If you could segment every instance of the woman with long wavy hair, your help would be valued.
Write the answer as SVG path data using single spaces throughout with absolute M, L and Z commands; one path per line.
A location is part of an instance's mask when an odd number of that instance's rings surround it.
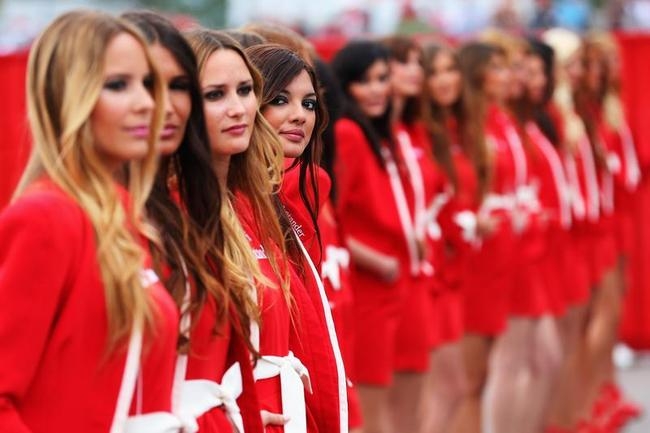
M 179 31 L 165 18 L 153 12 L 127 12 L 123 16 L 141 29 L 158 61 L 169 95 L 165 102 L 165 123 L 160 138 L 161 160 L 153 190 L 147 201 L 148 215 L 160 229 L 163 244 L 155 250 L 156 266 L 162 270 L 167 289 L 174 298 L 182 315 L 176 376 L 178 391 L 173 405 L 177 414 L 195 419 L 200 432 L 227 431 L 233 425 L 240 431 L 254 432 L 262 430 L 254 385 L 250 349 L 250 325 L 258 316 L 257 306 L 250 295 L 250 276 L 259 274 L 259 268 L 241 228 L 226 224 L 220 219 L 222 197 L 218 180 L 212 168 L 211 154 L 206 128 L 196 60 L 192 49 Z M 242 258 L 238 263 L 233 260 L 233 255 Z M 237 252 L 226 255 L 225 250 Z
M 478 177 L 472 162 L 473 149 L 464 147 L 468 144 L 462 138 L 465 121 L 463 113 L 462 77 L 456 52 L 447 46 L 430 44 L 423 46 L 423 62 L 425 73 L 425 84 L 421 99 L 423 119 L 431 144 L 429 151 L 445 174 L 451 186 L 451 197 L 441 216 L 442 240 L 436 267 L 435 316 L 433 320 L 437 328 L 439 343 L 431 355 L 431 372 L 422 407 L 424 415 L 422 432 L 441 432 L 450 431 L 452 421 L 467 387 L 461 341 L 464 335 L 463 310 L 463 288 L 468 267 L 468 258 L 482 237 L 489 235 L 493 227 L 493 220 L 478 213 L 479 204 Z
M 515 240 L 514 222 L 515 194 L 522 179 L 517 150 L 506 134 L 509 124 L 502 106 L 508 95 L 509 72 L 504 52 L 495 46 L 479 42 L 470 42 L 459 49 L 459 63 L 463 76 L 463 103 L 464 129 L 461 134 L 466 149 L 471 149 L 473 162 L 478 176 L 480 204 L 478 213 L 493 218 L 493 232 L 488 236 L 484 237 L 479 250 L 468 259 L 473 272 L 467 276 L 464 288 L 464 317 L 465 333 L 463 344 L 468 385 L 461 407 L 457 413 L 456 432 L 478 432 L 481 425 L 481 404 L 488 375 L 488 363 L 495 341 L 506 329 L 510 298 L 514 285 L 512 264 Z
M 262 279 L 256 281 L 260 319 L 252 334 L 253 345 L 259 355 L 254 372 L 260 405 L 264 413 L 266 431 L 290 431 L 299 432 L 320 430 L 319 407 L 305 403 L 306 394 L 311 394 L 312 388 L 309 371 L 302 362 L 314 369 L 317 353 L 309 351 L 313 342 L 308 338 L 303 340 L 303 330 L 318 329 L 318 323 L 312 302 L 301 280 L 290 263 L 274 197 L 278 192 L 282 176 L 284 155 L 281 141 L 259 111 L 263 88 L 262 77 L 236 42 L 224 33 L 207 30 L 195 30 L 187 35 L 197 55 L 210 143 L 213 153 L 213 167 L 220 181 L 227 204 L 228 218 L 236 218 L 241 224 L 262 270 Z
M 27 82 L 28 115 L 34 144 L 32 154 L 11 205 L 0 215 L 0 291 L 3 299 L 0 338 L 3 348 L 0 394 L 3 409 L 0 415 L 0 430 L 40 432 L 59 430 L 73 432 L 156 431 L 134 428 L 143 419 L 162 417 L 170 420 L 172 384 L 179 316 L 174 303 L 153 272 L 144 239 L 159 242 L 156 230 L 144 219 L 144 205 L 154 180 L 157 156 L 156 144 L 163 118 L 164 82 L 154 65 L 141 34 L 127 22 L 99 12 L 75 11 L 59 16 L 39 36 L 30 53 Z
M 348 422 L 347 409 L 347 382 L 329 301 L 317 267 L 322 260 L 322 238 L 318 225 L 318 215 L 328 194 L 327 179 L 318 166 L 321 150 L 321 133 L 327 121 L 327 113 L 318 92 L 318 83 L 314 69 L 301 57 L 288 48 L 280 45 L 269 44 L 250 47 L 245 51 L 255 66 L 259 69 L 264 79 L 264 84 L 261 102 L 261 112 L 282 141 L 285 160 L 285 168 L 279 197 L 279 215 L 287 235 L 287 248 L 292 265 L 301 279 L 312 303 L 313 309 L 297 311 L 296 318 L 300 332 L 297 336 L 303 344 L 311 346 L 311 351 L 320 354 L 318 359 L 304 358 L 312 380 L 313 395 L 307 397 L 307 404 L 316 418 L 319 431 L 346 431 Z M 296 288 L 292 287 L 297 299 Z

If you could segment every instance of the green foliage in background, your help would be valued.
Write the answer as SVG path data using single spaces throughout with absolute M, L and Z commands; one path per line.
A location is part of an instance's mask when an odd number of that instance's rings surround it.
M 146 8 L 150 8 L 167 12 L 190 15 L 199 20 L 201 24 L 213 28 L 224 28 L 226 21 L 226 16 L 227 0 L 136 0 L 139 5 Z

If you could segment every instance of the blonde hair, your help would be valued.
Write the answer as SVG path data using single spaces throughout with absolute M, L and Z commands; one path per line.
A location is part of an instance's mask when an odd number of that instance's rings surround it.
M 496 28 L 488 28 L 479 34 L 478 41 L 496 46 L 504 52 L 508 63 L 511 63 L 514 56 L 518 53 L 525 54 L 529 49 L 529 45 L 526 40 L 520 37 Z
M 272 196 L 278 193 L 282 178 L 284 156 L 282 143 L 260 112 L 258 107 L 248 150 L 231 157 L 227 181 L 228 195 L 235 191 L 241 191 L 251 202 L 255 220 L 262 235 L 260 239 L 265 250 L 271 252 L 280 247 L 282 259 L 279 263 L 274 254 L 268 254 L 269 263 L 280 280 L 286 299 L 290 300 L 286 255 L 283 233 L 273 203 Z M 252 76 L 254 92 L 259 102 L 262 96 L 263 84 L 262 76 L 249 60 L 239 44 L 231 37 L 225 33 L 206 29 L 197 29 L 185 34 L 195 52 L 199 68 L 199 75 L 202 75 L 205 65 L 212 54 L 218 50 L 225 49 L 235 51 L 243 60 Z M 253 256 L 230 200 L 226 200 L 222 207 L 222 218 L 224 229 L 229 231 L 231 236 L 225 235 L 224 255 L 227 261 L 245 272 L 250 272 L 257 282 L 266 285 L 272 284 L 261 274 L 257 261 Z
M 128 185 L 131 202 L 126 210 L 122 206 L 112 173 L 103 164 L 95 146 L 95 140 L 89 119 L 99 97 L 104 81 L 105 54 L 108 46 L 117 35 L 125 33 L 137 39 L 142 46 L 153 77 L 153 99 L 163 101 L 165 89 L 149 55 L 144 41 L 137 30 L 122 20 L 100 12 L 86 11 L 73 11 L 60 16 L 49 25 L 35 42 L 30 53 L 27 72 L 27 103 L 29 123 L 33 139 L 33 150 L 14 197 L 19 195 L 37 178 L 46 176 L 70 196 L 84 211 L 94 227 L 97 245 L 97 260 L 104 285 L 108 322 L 108 347 L 112 348 L 129 334 L 135 321 L 143 320 L 150 326 L 153 319 L 153 307 L 142 285 L 140 276 L 144 260 L 144 254 L 137 236 L 141 234 L 151 239 L 157 239 L 155 230 L 144 222 L 141 214 L 155 176 L 157 155 L 155 145 L 163 120 L 162 104 L 157 104 L 151 126 L 146 157 L 130 163 Z
M 619 77 L 615 77 L 611 67 L 610 58 L 615 58 L 620 61 L 619 47 L 615 39 L 610 33 L 604 32 L 595 32 L 587 35 L 586 40 L 586 45 L 598 55 L 607 58 L 604 63 L 606 68 L 609 69 L 608 74 L 609 79 L 605 86 L 602 104 L 603 104 L 603 114 L 605 122 L 613 129 L 619 131 L 625 126 L 625 111 L 620 96 L 620 86 Z
M 553 97 L 553 101 L 561 113 L 564 124 L 564 143 L 570 152 L 575 152 L 579 142 L 587 133 L 584 123 L 577 113 L 574 101 L 573 90 L 563 69 L 572 57 L 580 51 L 582 43 L 578 35 L 568 30 L 561 28 L 554 28 L 546 31 L 542 35 L 542 40 L 552 48 L 555 54 L 556 64 L 556 86 Z

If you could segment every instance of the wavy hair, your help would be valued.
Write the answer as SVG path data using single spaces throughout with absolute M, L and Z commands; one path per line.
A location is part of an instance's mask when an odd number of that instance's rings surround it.
M 171 272 L 164 283 L 180 308 L 182 306 L 188 278 L 192 278 L 196 290 L 186 314 L 193 314 L 201 309 L 207 296 L 214 297 L 217 313 L 215 332 L 228 320 L 229 314 L 234 313 L 238 319 L 236 328 L 249 342 L 250 320 L 258 318 L 258 307 L 249 295 L 250 287 L 249 274 L 223 256 L 224 243 L 238 240 L 233 247 L 248 248 L 241 238 L 241 229 L 221 223 L 221 195 L 219 183 L 211 164 L 211 155 L 205 123 L 196 58 L 192 49 L 186 40 L 170 21 L 154 12 L 139 11 L 123 14 L 125 18 L 140 28 L 151 45 L 159 44 L 170 52 L 186 76 L 191 103 L 191 111 L 180 146 L 173 154 L 162 158 L 152 193 L 147 201 L 148 215 L 160 226 L 164 249 L 157 251 L 158 266 L 167 265 Z M 179 349 L 185 352 L 186 339 L 180 335 Z M 173 197 L 177 191 L 180 199 L 180 207 Z
M 278 192 L 282 179 L 284 155 L 281 141 L 258 109 L 256 114 L 249 146 L 246 151 L 231 157 L 227 181 L 227 193 L 239 191 L 249 199 L 252 205 L 254 217 L 260 231 L 262 244 L 267 252 L 279 247 L 281 251 L 281 258 L 286 257 L 286 251 L 284 247 L 284 235 L 276 214 L 273 198 Z M 197 29 L 185 34 L 197 57 L 200 75 L 210 56 L 218 50 L 231 50 L 238 54 L 246 65 L 253 79 L 253 91 L 259 102 L 263 89 L 263 82 L 261 74 L 252 64 L 241 47 L 234 39 L 223 32 L 205 29 Z M 259 268 L 257 261 L 251 253 L 248 241 L 241 245 L 242 240 L 225 243 L 224 255 L 234 263 L 239 263 L 246 272 Z M 274 254 L 269 254 L 269 260 L 274 272 L 280 280 L 286 298 L 290 300 L 288 276 L 288 263 L 284 260 L 278 260 Z M 241 227 L 237 216 L 229 200 L 222 208 L 221 217 L 225 224 L 234 227 Z M 253 276 L 259 283 L 269 284 L 260 272 Z M 243 240 L 244 233 L 242 229 L 240 235 Z
M 125 21 L 100 12 L 88 11 L 73 11 L 60 16 L 47 27 L 35 42 L 29 56 L 27 75 L 27 101 L 29 122 L 33 140 L 33 150 L 16 192 L 18 196 L 33 180 L 46 175 L 73 199 L 83 210 L 91 222 L 95 232 L 97 247 L 96 255 L 104 286 L 108 321 L 108 348 L 112 349 L 127 337 L 136 321 L 142 320 L 151 327 L 155 311 L 147 293 L 142 287 L 140 276 L 144 263 L 144 253 L 137 236 L 142 235 L 151 240 L 158 242 L 156 230 L 143 219 L 143 210 L 154 180 L 157 164 L 156 142 L 163 120 L 162 102 L 165 92 L 162 80 L 153 63 L 145 42 L 138 30 Z M 122 206 L 113 175 L 103 164 L 95 146 L 96 142 L 89 118 L 99 98 L 104 79 L 105 55 L 108 46 L 115 37 L 126 32 L 140 42 L 152 73 L 152 95 L 156 103 L 145 159 L 129 162 L 128 188 L 131 202 L 126 208 Z
M 496 55 L 503 55 L 502 51 L 495 46 L 479 42 L 471 42 L 462 46 L 458 54 L 459 64 L 463 79 L 463 114 L 465 121 L 462 134 L 462 144 L 472 158 L 479 181 L 479 190 L 482 197 L 488 192 L 492 174 L 490 155 L 485 138 L 485 126 L 487 111 L 487 97 L 484 89 L 485 79 L 490 62 Z
M 448 113 L 431 98 L 427 91 L 423 91 L 420 99 L 422 118 L 431 139 L 433 148 L 432 152 L 437 161 L 443 169 L 456 190 L 458 189 L 458 178 L 452 158 L 451 151 L 452 139 L 449 133 L 446 115 L 450 116 L 456 121 L 459 137 L 463 136 L 465 121 L 463 109 L 463 96 L 461 92 L 457 101 L 449 108 Z M 429 44 L 423 47 L 423 61 L 425 80 L 434 74 L 433 63 L 439 55 L 446 54 L 451 57 L 460 75 L 458 56 L 453 50 L 446 46 L 434 44 Z M 470 149 L 464 149 L 466 153 L 471 154 Z

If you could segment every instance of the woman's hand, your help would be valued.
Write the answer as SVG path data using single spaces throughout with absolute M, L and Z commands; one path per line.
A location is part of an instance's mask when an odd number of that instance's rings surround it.
M 285 425 L 291 418 L 282 414 L 272 413 L 265 410 L 261 410 L 260 413 L 263 425 L 265 427 L 268 425 Z

